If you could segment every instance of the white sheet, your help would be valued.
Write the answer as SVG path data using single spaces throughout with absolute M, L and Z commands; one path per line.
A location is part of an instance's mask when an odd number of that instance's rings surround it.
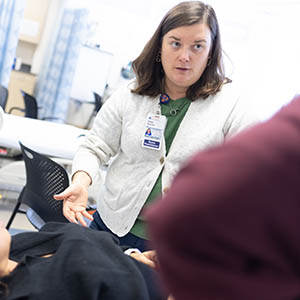
M 1 130 L 3 123 L 4 113 L 2 108 L 0 105 L 0 130 Z
M 23 143 L 26 146 L 37 152 L 50 156 L 68 159 L 73 159 L 73 158 L 78 147 L 85 135 L 89 131 L 70 125 L 57 123 L 41 120 L 32 119 L 4 113 L 3 116 L 3 122 L 2 127 L 0 130 L 0 146 L 15 149 L 20 149 L 19 145 L 19 141 Z

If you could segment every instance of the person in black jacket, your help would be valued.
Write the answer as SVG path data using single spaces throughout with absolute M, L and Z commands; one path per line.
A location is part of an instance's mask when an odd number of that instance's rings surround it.
M 48 223 L 38 232 L 26 232 L 11 236 L 5 228 L 0 228 L 0 299 L 15 299 L 44 300 L 61 299 L 68 300 L 85 299 L 94 300 L 98 299 L 105 300 L 131 300 L 135 299 L 142 300 L 154 300 L 167 299 L 162 294 L 156 276 L 155 270 L 124 253 L 116 238 L 108 232 L 100 232 L 71 223 Z

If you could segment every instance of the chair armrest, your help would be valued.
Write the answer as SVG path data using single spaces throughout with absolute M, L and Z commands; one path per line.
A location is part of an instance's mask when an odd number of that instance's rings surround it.
M 26 110 L 19 107 L 11 107 L 9 111 L 8 110 L 8 114 L 11 114 L 13 110 L 17 110 L 22 112 L 26 112 L 24 111 Z

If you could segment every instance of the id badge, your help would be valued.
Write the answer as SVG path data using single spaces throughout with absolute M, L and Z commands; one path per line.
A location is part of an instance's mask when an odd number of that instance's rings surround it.
M 145 130 L 143 139 L 142 143 L 142 147 L 143 147 L 155 150 L 160 150 L 164 134 L 165 127 L 167 122 L 167 118 L 165 116 L 156 114 L 149 114 L 147 117 Z

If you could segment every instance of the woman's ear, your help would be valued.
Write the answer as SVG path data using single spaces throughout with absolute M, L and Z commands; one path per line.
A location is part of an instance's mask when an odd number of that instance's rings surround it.
M 209 66 L 211 63 L 211 57 L 209 56 L 207 61 L 207 65 L 205 66 Z
M 161 61 L 161 49 L 160 47 L 158 51 L 155 59 L 157 63 L 160 63 Z

